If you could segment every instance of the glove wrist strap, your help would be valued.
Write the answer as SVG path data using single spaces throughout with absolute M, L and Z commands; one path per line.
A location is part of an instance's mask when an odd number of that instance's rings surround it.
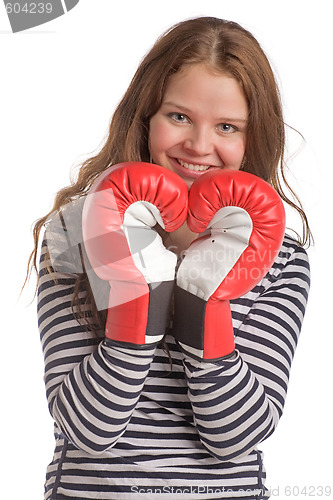
M 235 347 L 231 313 L 229 301 L 225 301 L 217 300 L 212 298 L 206 301 L 177 286 L 175 287 L 175 313 L 172 333 L 182 348 L 190 355 L 197 359 L 210 360 L 228 357 L 234 352 Z
M 138 296 L 131 300 L 127 300 L 124 295 L 123 302 L 116 305 L 112 303 L 113 290 L 111 285 L 109 310 L 106 323 L 105 334 L 107 338 L 121 342 L 140 345 L 158 343 L 163 337 L 169 322 L 169 307 L 172 295 L 174 285 L 174 281 L 167 281 L 162 282 L 146 284 L 146 288 L 138 288 Z M 133 283 L 129 283 L 132 290 L 133 288 Z M 119 300 L 119 294 L 115 295 Z

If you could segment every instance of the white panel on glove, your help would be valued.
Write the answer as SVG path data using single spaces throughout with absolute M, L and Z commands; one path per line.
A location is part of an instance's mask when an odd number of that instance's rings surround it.
M 252 221 L 249 215 L 244 209 L 234 206 L 228 206 L 222 208 L 216 212 L 205 232 L 196 240 L 191 245 L 188 250 L 185 251 L 183 259 L 177 273 L 177 285 L 183 289 L 204 300 L 208 300 L 228 274 L 248 246 L 253 227 Z
M 141 227 L 148 226 L 152 228 L 158 223 L 164 230 L 165 227 L 161 215 L 157 207 L 151 203 L 146 201 L 138 201 L 131 204 L 127 209 L 124 214 L 124 218 L 123 225 L 126 226 Z
M 161 237 L 154 231 L 150 228 L 154 227 L 157 223 L 164 229 L 164 225 L 159 210 L 151 203 L 144 201 L 137 201 L 129 206 L 124 215 L 124 221 L 121 227 L 127 239 L 133 261 L 148 283 L 154 283 L 175 280 L 175 268 L 177 261 L 177 256 L 164 247 Z

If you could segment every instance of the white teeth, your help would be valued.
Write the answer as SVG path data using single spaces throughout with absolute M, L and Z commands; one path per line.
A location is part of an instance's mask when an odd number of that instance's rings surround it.
M 176 161 L 178 161 L 180 165 L 190 170 L 195 171 L 204 171 L 209 169 L 209 166 L 202 165 L 198 165 L 190 164 L 179 159 Z

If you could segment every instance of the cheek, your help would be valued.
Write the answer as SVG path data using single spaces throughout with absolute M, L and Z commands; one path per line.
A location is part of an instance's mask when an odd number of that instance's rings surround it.
M 240 165 L 243 159 L 245 152 L 245 140 L 240 138 L 233 140 L 227 140 L 220 146 L 219 151 L 220 156 L 223 158 L 225 163 L 236 164 Z
M 161 153 L 165 152 L 173 146 L 177 141 L 177 134 L 175 130 L 164 120 L 157 116 L 152 118 L 150 122 L 149 143 L 150 152 Z
M 149 145 L 151 152 L 158 152 L 164 149 L 165 139 L 166 135 L 165 134 L 165 128 L 161 122 L 157 117 L 153 117 L 150 122 Z

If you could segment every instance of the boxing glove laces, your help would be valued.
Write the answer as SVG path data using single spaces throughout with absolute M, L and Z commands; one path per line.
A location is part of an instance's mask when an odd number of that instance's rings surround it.
M 259 283 L 271 267 L 281 247 L 285 229 L 285 213 L 283 204 L 278 194 L 268 183 L 254 175 L 242 171 L 224 170 L 216 170 L 206 173 L 194 182 L 189 192 L 189 211 L 187 222 L 190 229 L 199 235 L 184 253 L 177 272 L 175 292 L 175 308 L 173 334 L 183 351 L 196 359 L 207 361 L 228 358 L 234 353 L 235 345 L 230 304 L 230 300 L 241 297 Z
M 164 334 L 168 319 L 169 307 L 175 280 L 176 255 L 165 248 L 160 236 L 153 228 L 157 223 L 168 232 L 178 229 L 185 221 L 187 213 L 188 190 L 183 180 L 174 173 L 160 166 L 141 162 L 129 162 L 110 167 L 99 176 L 91 188 L 84 203 L 82 219 L 82 226 L 85 249 L 92 268 L 101 279 L 109 282 L 110 288 L 105 334 L 106 338 L 138 347 L 158 343 Z

